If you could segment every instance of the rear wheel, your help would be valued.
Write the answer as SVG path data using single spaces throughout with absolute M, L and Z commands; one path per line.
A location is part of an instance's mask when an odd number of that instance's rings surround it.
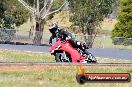
M 63 54 L 65 53 L 56 53 L 55 58 L 56 62 L 72 62 L 72 60 L 69 54 L 67 53 Z

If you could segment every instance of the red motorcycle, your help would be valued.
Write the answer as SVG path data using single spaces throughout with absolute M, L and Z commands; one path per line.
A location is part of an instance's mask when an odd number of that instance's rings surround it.
M 70 62 L 79 63 L 77 62 L 84 63 L 96 63 L 96 58 L 90 53 L 86 51 L 84 53 L 81 49 L 77 48 L 73 48 L 71 44 L 70 45 L 69 41 L 61 41 L 59 37 L 57 41 L 58 42 L 56 42 L 50 47 L 50 51 L 51 55 L 54 55 L 55 57 L 56 62 Z

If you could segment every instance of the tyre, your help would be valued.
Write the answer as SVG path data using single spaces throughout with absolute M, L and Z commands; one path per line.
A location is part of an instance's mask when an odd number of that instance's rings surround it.
M 72 62 L 72 60 L 69 54 L 67 53 L 63 54 L 65 53 L 56 53 L 55 58 L 56 62 Z
M 83 84 L 86 83 L 87 80 L 85 76 L 81 74 L 79 75 L 78 76 L 77 74 L 76 79 L 79 84 Z
M 95 57 L 94 58 L 93 54 L 89 53 L 91 52 L 85 51 L 86 56 L 85 57 L 89 64 L 90 63 L 97 63 L 97 61 Z

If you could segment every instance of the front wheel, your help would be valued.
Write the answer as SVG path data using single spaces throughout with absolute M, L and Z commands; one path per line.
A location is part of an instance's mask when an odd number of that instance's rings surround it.
M 86 56 L 85 57 L 86 59 L 85 60 L 89 63 L 97 63 L 97 61 L 95 57 L 94 58 L 93 54 L 89 53 L 91 52 L 85 51 Z
M 69 54 L 67 53 L 56 53 L 55 58 L 56 62 L 72 62 L 72 60 Z

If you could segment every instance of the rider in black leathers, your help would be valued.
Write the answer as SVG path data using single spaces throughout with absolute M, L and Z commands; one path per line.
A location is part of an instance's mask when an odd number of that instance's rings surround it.
M 89 47 L 85 46 L 87 45 L 81 44 L 81 42 L 77 41 L 73 38 L 72 39 L 72 34 L 67 31 L 63 29 L 58 29 L 58 25 L 56 23 L 52 23 L 49 28 L 49 30 L 52 34 L 51 38 L 50 36 L 49 44 L 53 43 L 52 42 L 52 39 L 55 38 L 61 38 L 62 41 L 67 40 L 69 40 L 70 44 L 75 48 L 79 48 L 83 50 Z

